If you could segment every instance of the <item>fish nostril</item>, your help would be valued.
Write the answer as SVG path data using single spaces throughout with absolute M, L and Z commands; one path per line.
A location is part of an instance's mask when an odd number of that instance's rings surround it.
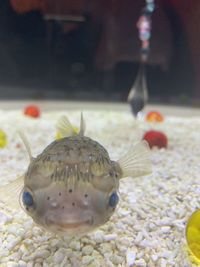
M 89 197 L 88 196 L 88 194 L 85 194 L 85 198 Z
M 61 192 L 59 192 L 59 196 L 61 196 Z
M 73 201 L 72 206 L 75 206 L 75 203 Z
M 62 206 L 62 209 L 64 209 L 64 206 Z
M 50 200 L 50 197 L 48 195 L 47 200 Z
M 69 189 L 69 193 L 72 193 L 72 189 Z

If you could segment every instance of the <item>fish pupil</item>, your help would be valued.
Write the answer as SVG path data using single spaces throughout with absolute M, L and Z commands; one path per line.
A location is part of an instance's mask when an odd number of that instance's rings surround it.
M 24 205 L 29 207 L 33 205 L 33 197 L 32 196 L 29 192 L 25 191 L 24 191 L 22 196 L 22 200 L 24 204 Z
M 109 206 L 111 207 L 115 207 L 117 204 L 119 200 L 119 198 L 116 192 L 112 193 L 112 194 L 109 199 Z

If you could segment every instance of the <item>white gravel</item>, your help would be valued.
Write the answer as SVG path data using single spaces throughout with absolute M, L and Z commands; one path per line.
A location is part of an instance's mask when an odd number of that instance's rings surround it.
M 97 267 L 116 266 L 173 267 L 188 267 L 192 265 L 186 251 L 185 234 L 185 226 L 189 217 L 200 205 L 199 201 L 200 185 L 200 117 L 187 119 L 171 117 L 166 118 L 165 122 L 160 124 L 150 124 L 143 121 L 136 122 L 128 112 L 117 112 L 99 111 L 95 112 L 85 111 L 84 115 L 87 125 L 87 135 L 101 142 L 108 150 L 113 159 L 119 158 L 129 147 L 136 135 L 135 130 L 139 128 L 142 132 L 152 128 L 164 131 L 169 139 L 169 149 L 152 149 L 153 175 L 135 179 L 129 178 L 122 180 L 120 184 L 120 202 L 116 211 L 110 221 L 94 232 L 80 238 L 59 237 L 53 234 L 46 232 L 35 225 L 30 218 L 21 210 L 13 210 L 2 201 L 0 201 L 0 267 L 49 267 L 92 266 Z M 55 124 L 60 115 L 67 114 L 73 123 L 79 126 L 80 111 L 43 113 L 41 119 L 33 119 L 23 116 L 20 111 L 0 111 L 0 127 L 7 133 L 9 142 L 8 146 L 0 151 L 0 185 L 5 184 L 13 180 L 26 170 L 28 163 L 28 156 L 15 131 L 19 128 L 23 129 L 31 143 L 33 155 L 37 155 L 55 138 Z

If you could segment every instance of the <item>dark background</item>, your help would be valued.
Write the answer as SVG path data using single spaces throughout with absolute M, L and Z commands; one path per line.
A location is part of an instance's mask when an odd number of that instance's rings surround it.
M 137 74 L 140 55 L 140 44 L 137 31 L 136 24 L 145 1 L 138 0 L 133 1 L 128 0 L 122 1 L 117 0 L 81 1 L 54 1 L 56 4 L 51 1 L 30 1 L 14 1 L 0 0 L 0 99 L 17 99 L 30 98 L 41 99 L 51 98 L 56 99 L 101 100 L 125 101 Z M 198 9 L 200 12 L 200 6 L 197 1 L 181 1 L 177 0 L 165 1 L 156 1 L 156 8 L 152 18 L 153 26 L 151 44 L 151 51 L 147 68 L 147 78 L 150 100 L 154 102 L 173 102 L 181 104 L 197 102 L 200 94 L 199 89 L 198 73 L 199 67 L 198 41 L 200 37 L 200 30 L 196 27 L 198 20 Z M 72 15 L 72 20 L 64 21 L 62 16 Z M 83 22 L 74 22 L 77 16 L 82 18 Z M 48 15 L 56 15 L 55 19 L 48 19 Z

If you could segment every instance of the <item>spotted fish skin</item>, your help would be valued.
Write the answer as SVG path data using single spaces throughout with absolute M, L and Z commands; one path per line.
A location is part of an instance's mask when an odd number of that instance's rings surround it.
M 47 186 L 54 182 L 63 182 L 67 186 L 74 187 L 79 180 L 91 182 L 96 187 L 102 190 L 111 190 L 111 187 L 118 187 L 121 174 L 120 168 L 115 162 L 111 161 L 108 153 L 104 147 L 97 142 L 88 137 L 76 135 L 64 138 L 53 142 L 31 163 L 25 175 L 25 185 L 29 186 L 33 189 L 35 189 Z
M 25 175 L 24 182 L 24 196 L 31 194 L 34 204 L 30 207 L 26 207 L 26 211 L 33 219 L 39 225 L 55 233 L 64 232 L 70 234 L 77 234 L 90 231 L 104 223 L 109 219 L 117 206 L 109 206 L 109 199 L 113 193 L 117 192 L 119 187 L 119 179 L 122 174 L 121 170 L 117 163 L 111 160 L 108 153 L 102 145 L 88 137 L 77 135 L 75 136 L 65 137 L 50 144 L 42 153 L 32 160 Z

